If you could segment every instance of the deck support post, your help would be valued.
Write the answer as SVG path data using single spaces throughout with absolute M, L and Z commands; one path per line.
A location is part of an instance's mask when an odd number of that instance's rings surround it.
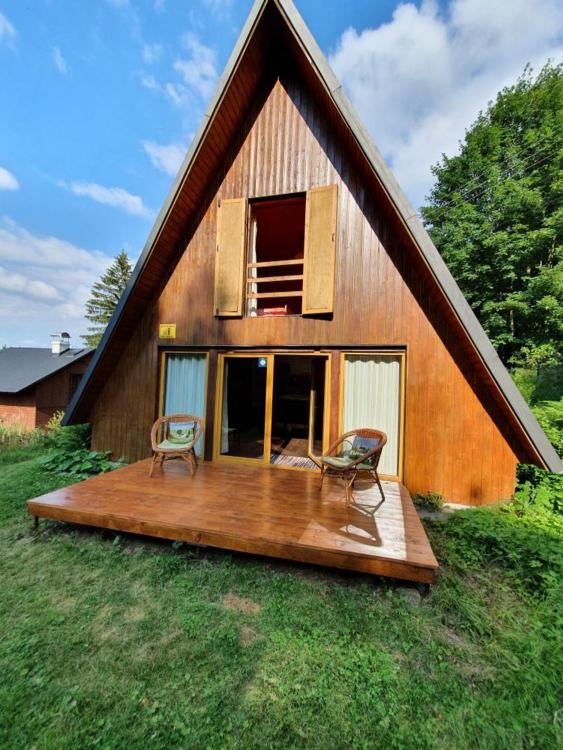
M 34 531 L 37 532 L 39 528 L 39 516 L 34 516 Z

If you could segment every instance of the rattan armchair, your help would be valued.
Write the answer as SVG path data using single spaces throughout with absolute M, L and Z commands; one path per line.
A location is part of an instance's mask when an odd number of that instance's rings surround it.
M 321 470 L 320 489 L 322 489 L 325 475 L 334 475 L 344 480 L 346 505 L 349 506 L 353 501 L 352 489 L 357 476 L 362 473 L 370 476 L 378 486 L 383 502 L 385 498 L 377 470 L 382 451 L 387 441 L 387 435 L 379 430 L 368 428 L 360 428 L 347 432 L 342 435 L 331 445 L 326 454 L 313 458 Z
M 194 476 L 197 466 L 197 457 L 195 453 L 195 447 L 204 432 L 203 420 L 197 416 L 185 414 L 166 415 L 156 420 L 151 430 L 151 445 L 153 453 L 149 474 L 152 478 L 154 466 L 158 462 L 162 470 L 164 461 L 174 458 L 180 458 L 186 461 L 190 468 L 190 473 Z M 173 425 L 183 425 L 193 425 L 193 432 L 184 440 L 173 437 Z M 191 428 L 187 427 L 186 433 Z

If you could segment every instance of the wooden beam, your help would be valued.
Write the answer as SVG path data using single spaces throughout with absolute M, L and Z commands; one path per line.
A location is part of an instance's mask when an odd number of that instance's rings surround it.
M 249 263 L 247 265 L 248 268 L 261 268 L 281 266 L 298 265 L 303 265 L 305 259 L 301 258 L 301 259 L 284 260 L 263 262 Z
M 303 280 L 303 275 L 289 275 L 285 276 L 281 276 L 261 277 L 247 277 L 247 283 L 267 283 L 285 281 L 294 281 Z
M 273 298 L 298 297 L 302 297 L 303 291 L 287 291 L 285 292 L 278 292 L 252 293 L 245 295 L 250 299 Z

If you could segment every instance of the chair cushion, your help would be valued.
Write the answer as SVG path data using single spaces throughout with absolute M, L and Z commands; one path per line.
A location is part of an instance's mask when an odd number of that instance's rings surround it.
M 192 442 L 195 434 L 195 425 L 192 423 L 179 423 L 170 423 L 169 430 L 168 441 L 175 444 L 184 444 Z
M 327 465 L 337 469 L 345 469 L 351 465 L 352 461 L 349 457 L 335 456 L 322 456 L 321 459 L 322 462 Z
M 189 447 L 193 442 L 192 438 L 181 442 L 177 441 L 168 440 L 164 440 L 157 444 L 157 450 L 176 450 L 178 451 Z

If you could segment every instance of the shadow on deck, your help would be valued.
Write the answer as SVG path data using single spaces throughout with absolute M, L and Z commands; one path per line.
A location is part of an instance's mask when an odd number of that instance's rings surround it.
M 176 461 L 166 463 L 164 472 L 156 471 L 152 479 L 148 478 L 149 461 L 136 463 L 28 501 L 28 512 L 34 516 L 238 551 L 427 583 L 431 583 L 438 564 L 407 489 L 397 482 L 383 481 L 386 502 L 382 503 L 377 488 L 371 483 L 358 481 L 354 491 L 355 507 L 346 508 L 342 484 L 334 479 L 326 479 L 322 491 L 318 491 L 319 477 L 317 473 L 256 466 L 246 463 L 202 462 L 193 478 L 184 462 Z

